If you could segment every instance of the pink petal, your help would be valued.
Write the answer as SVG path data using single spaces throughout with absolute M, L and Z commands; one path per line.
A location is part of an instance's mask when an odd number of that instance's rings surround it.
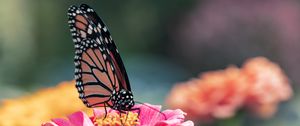
M 139 117 L 141 125 L 150 125 L 154 126 L 156 122 L 157 122 L 164 119 L 164 117 L 160 112 L 161 106 L 157 105 L 151 105 L 146 103 L 144 104 L 140 104 L 135 106 L 134 108 L 138 108 L 140 109 L 140 113 Z
M 185 115 L 186 115 L 186 113 L 179 109 L 175 109 L 177 110 L 167 110 L 163 111 L 163 115 L 164 113 L 166 117 L 168 119 L 179 119 L 183 120 Z
M 59 126 L 72 126 L 72 125 L 68 120 L 59 118 L 54 118 L 56 119 L 52 119 L 53 122 Z
M 98 117 L 102 115 L 104 112 L 105 114 L 105 110 L 103 109 L 93 109 L 94 117 Z
M 100 109 L 94 108 L 93 111 L 94 117 L 100 117 L 104 115 L 105 113 L 105 110 L 104 109 Z M 105 114 L 111 113 L 120 113 L 118 111 L 111 109 L 107 109 L 107 113 Z
M 185 122 L 177 126 L 194 126 L 194 123 L 191 121 L 189 120 Z
M 72 125 L 77 126 L 94 126 L 94 125 L 88 116 L 83 112 L 79 111 L 80 112 L 76 112 L 68 116 L 68 118 Z
M 42 123 L 42 125 L 40 126 L 60 126 L 58 125 L 53 122 L 45 122 L 47 123 Z
M 155 126 L 178 126 L 176 125 L 181 124 L 182 121 L 178 119 L 171 119 L 173 120 L 169 120 L 161 121 L 156 123 Z
M 164 120 L 159 122 L 154 125 L 157 126 L 176 126 L 180 124 L 184 121 L 184 115 L 187 113 L 185 113 L 181 110 L 179 109 L 175 109 L 177 110 L 167 110 L 163 111 L 163 115 L 164 113 L 165 115 L 167 119 L 168 120 Z

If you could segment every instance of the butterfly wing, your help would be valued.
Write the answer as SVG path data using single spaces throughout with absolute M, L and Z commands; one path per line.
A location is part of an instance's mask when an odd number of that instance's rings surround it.
M 100 107 L 108 105 L 112 107 L 110 96 L 114 90 L 118 91 L 122 88 L 130 90 L 129 82 L 127 76 L 124 66 L 119 55 L 116 51 L 116 48 L 104 24 L 97 22 L 96 18 L 91 17 L 87 12 L 91 11 L 87 9 L 82 10 L 75 6 L 71 6 L 68 11 L 70 28 L 74 43 L 75 43 L 75 72 L 76 86 L 83 102 L 89 107 Z M 110 44 L 107 43 L 110 42 L 114 45 L 114 47 Z
M 75 66 L 75 72 L 76 86 L 80 95 L 80 97 L 85 104 L 89 107 L 101 107 L 106 105 L 104 104 L 111 104 L 110 96 L 114 90 L 119 90 L 119 85 L 117 80 L 117 76 L 115 72 L 114 67 L 108 54 L 106 50 L 107 47 L 96 37 L 98 31 L 92 29 L 93 24 L 84 14 L 80 9 L 74 6 L 71 6 L 68 13 L 69 17 L 69 22 L 71 33 L 73 37 L 73 40 L 75 44 L 75 60 L 74 58 Z
M 115 67 L 117 76 L 120 82 L 121 89 L 122 88 L 131 91 L 131 89 L 128 77 L 123 63 L 116 46 L 114 42 L 108 29 L 104 23 L 101 19 L 95 12 L 92 8 L 85 4 L 81 4 L 80 8 L 87 16 L 97 27 L 97 29 L 100 29 L 101 33 L 101 35 L 107 48 L 110 53 L 109 54 Z

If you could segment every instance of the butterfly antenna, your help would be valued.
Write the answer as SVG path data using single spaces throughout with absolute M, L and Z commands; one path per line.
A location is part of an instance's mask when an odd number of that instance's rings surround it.
M 158 112 L 162 115 L 163 115 L 165 120 L 167 119 L 166 115 L 160 111 L 154 108 L 153 107 L 141 102 L 137 101 L 135 101 L 135 102 L 143 105 L 149 107 L 149 108 L 154 110 Z

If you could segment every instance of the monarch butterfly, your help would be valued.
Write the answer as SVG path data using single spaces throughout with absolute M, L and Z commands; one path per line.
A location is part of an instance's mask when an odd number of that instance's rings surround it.
M 106 107 L 109 107 L 113 109 L 117 110 L 121 113 L 125 113 L 126 111 L 135 110 L 133 107 L 135 103 L 133 99 L 133 96 L 127 74 L 120 56 L 116 46 L 106 26 L 100 18 L 95 12 L 92 8 L 85 4 L 80 5 L 80 7 L 72 6 L 68 9 L 68 21 L 72 37 L 75 44 L 75 56 L 74 60 L 75 66 L 75 71 L 76 87 L 79 93 L 79 97 L 87 107 L 104 107 L 106 113 Z

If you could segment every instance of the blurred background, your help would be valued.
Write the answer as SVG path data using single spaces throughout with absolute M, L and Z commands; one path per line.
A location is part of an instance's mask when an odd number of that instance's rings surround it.
M 155 1 L 151 0 L 141 1 L 136 0 L 122 1 L 62 1 L 58 0 L 46 1 L 33 0 L 29 1 L 17 0 L 0 0 L 0 100 L 14 98 L 25 95 L 42 88 L 53 86 L 60 82 L 73 79 L 74 69 L 73 59 L 74 55 L 74 47 L 67 22 L 67 10 L 70 5 L 85 3 L 93 7 L 101 18 L 105 21 L 120 52 L 127 71 L 137 101 L 164 105 L 166 96 L 174 84 L 197 76 L 202 72 L 224 68 L 231 64 L 239 66 L 248 58 L 258 56 L 264 56 L 279 64 L 290 79 L 295 94 L 292 100 L 281 105 L 278 113 L 271 119 L 263 120 L 250 118 L 243 120 L 243 125 L 271 126 L 295 125 L 300 124 L 300 100 L 297 92 L 300 80 L 299 74 L 300 52 L 300 0 L 262 0 L 258 1 L 244 0 L 189 0 Z

